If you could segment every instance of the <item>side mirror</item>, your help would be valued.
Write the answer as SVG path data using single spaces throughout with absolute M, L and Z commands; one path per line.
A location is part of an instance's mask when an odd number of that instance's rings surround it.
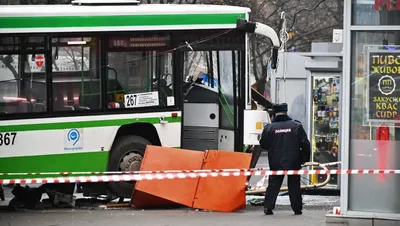
M 107 80 L 116 80 L 118 79 L 118 75 L 116 70 L 115 69 L 108 66 L 107 67 L 108 71 L 107 76 Z M 108 72 L 111 71 L 114 73 L 114 76 L 111 76 L 113 75 Z
M 277 67 L 278 55 L 278 51 L 281 45 L 278 35 L 270 26 L 256 22 L 249 22 L 245 19 L 239 18 L 236 25 L 236 29 L 249 33 L 253 33 L 267 37 L 271 40 L 273 46 L 272 53 L 271 65 L 271 69 L 276 69 Z

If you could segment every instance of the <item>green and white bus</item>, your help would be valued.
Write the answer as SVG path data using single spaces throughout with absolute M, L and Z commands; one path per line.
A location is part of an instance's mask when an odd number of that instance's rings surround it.
M 262 130 L 262 123 L 268 122 L 269 118 L 265 112 L 251 110 L 250 87 L 249 83 L 248 36 L 249 32 L 267 36 L 273 42 L 273 64 L 280 44 L 277 34 L 267 25 L 247 22 L 250 10 L 243 7 L 208 5 L 141 4 L 131 0 L 107 1 L 76 0 L 69 5 L 13 5 L 0 7 L 0 173 L 46 172 L 78 172 L 138 170 L 147 144 L 184 148 L 196 150 L 214 149 L 233 151 L 242 151 L 244 145 L 255 145 Z M 84 195 L 97 195 L 109 192 L 120 197 L 130 197 L 134 183 L 111 183 L 107 184 L 84 184 Z

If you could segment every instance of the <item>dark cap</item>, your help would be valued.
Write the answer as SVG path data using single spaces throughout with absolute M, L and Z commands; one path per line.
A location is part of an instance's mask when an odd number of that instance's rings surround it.
M 286 112 L 288 111 L 288 107 L 286 103 L 280 103 L 282 104 L 277 104 L 272 107 L 274 108 L 272 108 L 275 113 L 282 112 Z

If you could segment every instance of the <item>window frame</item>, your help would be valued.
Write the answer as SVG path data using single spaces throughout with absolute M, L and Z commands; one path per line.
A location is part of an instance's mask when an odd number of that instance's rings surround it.
M 175 31 L 167 31 L 158 30 L 154 31 L 122 32 L 113 32 L 104 36 L 105 39 L 103 49 L 105 65 L 108 65 L 108 53 L 138 53 L 145 54 L 148 52 L 156 51 L 157 55 L 160 52 L 165 52 L 167 53 L 178 45 L 173 40 L 174 35 Z M 172 83 L 172 89 L 175 102 L 174 106 L 160 106 L 162 105 L 155 106 L 132 108 L 108 108 L 108 99 L 106 101 L 105 112 L 112 113 L 135 113 L 148 112 L 155 111 L 153 112 L 173 111 L 181 108 L 180 104 L 177 101 L 180 90 L 180 77 L 177 70 L 176 60 L 175 62 L 177 51 L 172 51 L 172 76 L 173 74 Z M 142 48 L 116 48 L 110 47 L 110 38 L 115 37 L 131 37 L 139 35 L 152 35 L 150 34 L 159 35 L 164 35 L 169 36 L 170 39 L 166 46 L 162 47 Z M 107 99 L 108 91 L 108 71 L 106 71 L 104 75 L 105 82 L 106 88 L 106 93 L 105 98 Z M 185 31 L 176 31 L 180 33 Z
M 54 111 L 54 99 L 51 99 L 51 103 L 48 103 L 48 109 L 51 107 L 50 116 L 74 116 L 89 115 L 104 114 L 103 85 L 104 81 L 103 80 L 102 67 L 103 67 L 101 59 L 102 55 L 102 48 L 101 50 L 102 42 L 102 38 L 103 38 L 101 34 L 94 33 L 90 33 L 86 32 L 87 33 L 61 33 L 50 35 L 48 40 L 49 48 L 48 52 L 49 52 L 51 62 L 49 68 L 45 68 L 50 71 L 48 76 L 51 81 L 50 85 L 46 85 L 51 91 L 51 97 L 55 96 L 54 95 L 54 91 L 53 86 L 54 86 L 53 79 L 53 67 L 52 69 L 53 64 L 52 57 L 54 44 L 52 40 L 55 38 L 65 38 L 88 37 L 96 39 L 96 56 L 97 68 L 100 68 L 96 72 L 98 78 L 100 83 L 100 108 L 96 109 L 73 111 Z M 82 71 L 77 71 L 76 74 Z M 61 71 L 62 74 L 65 71 Z
M 342 122 L 339 134 L 339 147 L 341 150 L 341 161 L 342 168 L 349 169 L 351 165 L 349 164 L 353 160 L 350 154 L 355 148 L 352 143 L 351 139 L 351 131 L 353 112 L 351 111 L 352 105 L 353 97 L 352 81 L 353 73 L 353 69 L 356 65 L 352 55 L 353 49 L 354 48 L 352 40 L 356 32 L 371 31 L 387 31 L 400 30 L 400 25 L 358 25 L 354 24 L 352 18 L 354 14 L 352 1 L 346 1 L 344 4 L 344 21 L 343 28 L 344 32 L 343 53 L 343 80 L 340 87 L 341 93 L 341 104 L 340 106 L 342 110 L 340 117 L 341 122 Z M 356 183 L 352 178 L 342 175 L 340 185 L 340 190 L 342 191 L 341 200 L 341 211 L 343 215 L 348 215 L 350 216 L 362 214 L 368 216 L 381 216 L 386 217 L 392 215 L 392 213 L 380 213 L 372 212 L 368 213 L 363 210 L 358 210 L 354 209 L 350 199 L 351 194 L 350 187 L 351 183 Z
M 210 42 L 201 43 L 197 45 L 192 45 L 191 48 L 187 46 L 176 51 L 180 54 L 176 57 L 180 58 L 175 62 L 180 69 L 181 74 L 180 75 L 183 79 L 185 52 L 191 51 L 202 51 L 207 52 L 212 51 L 216 51 L 218 56 L 221 51 L 227 51 L 232 53 L 232 69 L 233 77 L 236 77 L 236 82 L 233 81 L 234 106 L 233 110 L 235 114 L 233 120 L 234 128 L 231 129 L 234 133 L 234 150 L 239 152 L 243 150 L 243 146 L 244 134 L 243 130 L 244 120 L 244 114 L 246 99 L 246 68 L 245 63 L 247 51 L 246 44 L 245 45 L 247 36 L 239 31 L 233 30 L 223 35 L 223 39 L 214 40 L 210 40 Z M 185 33 L 186 34 L 175 38 L 177 42 L 186 40 L 186 38 L 191 38 L 198 33 L 204 33 L 209 32 L 212 36 L 212 32 L 222 32 L 225 30 L 213 30 L 209 30 L 193 31 Z M 233 69 L 235 64 L 233 60 L 238 60 L 237 69 Z M 237 39 L 239 42 L 231 43 L 232 37 Z M 180 103 L 183 103 L 183 92 L 180 95 Z M 218 71 L 218 82 L 220 82 L 220 71 Z M 219 43 L 225 40 L 228 40 L 228 44 L 224 43 Z M 181 144 L 185 138 L 181 135 Z M 182 125 L 181 132 L 183 135 L 184 129 Z M 182 118 L 186 117 L 185 116 L 184 112 L 182 112 Z M 208 35 L 204 35 L 205 39 Z M 217 64 L 219 64 L 219 60 L 217 60 Z M 187 42 L 193 41 L 191 40 Z
M 400 24 L 388 24 L 393 18 L 389 17 L 398 17 L 396 22 L 400 22 L 400 10 L 396 9 L 388 9 L 385 1 L 382 7 L 381 5 L 382 10 L 376 10 L 375 7 L 374 1 L 371 1 L 369 5 L 365 0 L 351 0 L 350 3 L 351 9 L 350 14 L 351 12 L 350 23 L 351 27 L 359 27 L 359 29 L 369 29 L 373 30 L 372 26 L 373 27 L 379 26 L 379 27 L 383 26 L 390 27 L 397 27 L 398 30 Z M 379 23 L 374 23 L 362 22 L 358 15 L 359 14 L 363 14 L 361 11 L 363 6 L 366 8 L 370 7 L 369 15 L 364 13 L 365 16 L 369 17 L 369 19 L 372 17 L 379 17 Z M 386 21 L 382 23 L 382 17 L 386 19 Z
M 44 45 L 44 50 L 38 51 L 7 51 L 7 53 L 14 54 L 43 54 L 45 57 L 46 89 L 46 96 L 47 102 L 46 107 L 46 112 L 41 112 L 21 113 L 0 115 L 0 121 L 24 119 L 52 118 L 59 117 L 90 116 L 113 114 L 127 114 L 159 112 L 181 111 L 183 107 L 182 81 L 183 75 L 183 65 L 180 64 L 183 58 L 182 51 L 190 51 L 189 47 L 185 46 L 185 40 L 190 42 L 202 40 L 202 42 L 192 46 L 194 49 L 199 50 L 207 51 L 211 49 L 216 51 L 225 50 L 235 51 L 238 50 L 244 54 L 245 48 L 246 36 L 239 31 L 228 29 L 199 29 L 197 30 L 162 30 L 140 31 L 124 31 L 102 32 L 68 32 L 50 33 L 46 32 L 42 33 L 23 33 L 25 34 L 14 33 L 0 34 L 0 37 L 20 37 L 43 36 L 45 41 Z M 172 52 L 173 93 L 175 100 L 175 106 L 166 106 L 146 107 L 123 109 L 124 108 L 114 109 L 108 109 L 107 104 L 107 96 L 105 91 L 107 90 L 107 65 L 108 41 L 109 36 L 128 36 L 134 34 L 154 34 L 164 33 L 170 35 L 170 48 L 165 49 Z M 100 64 L 100 70 L 96 73 L 100 73 L 101 89 L 101 109 L 85 111 L 65 111 L 55 112 L 53 109 L 53 98 L 52 59 L 52 52 L 53 46 L 52 39 L 61 37 L 96 37 L 98 41 L 97 52 L 98 60 Z M 212 39 L 210 38 L 217 33 L 223 33 L 221 39 Z M 232 30 L 226 36 L 226 30 Z M 243 120 L 240 115 L 239 121 Z M 239 79 L 244 81 L 244 77 Z M 148 47 L 144 50 L 150 50 Z M 220 42 L 228 42 L 222 44 Z M 241 105 L 238 109 L 242 109 Z
M 0 115 L 0 121 L 24 119 L 50 118 L 57 117 L 68 117 L 89 115 L 91 116 L 111 114 L 120 114 L 143 113 L 157 112 L 176 111 L 180 111 L 182 106 L 179 100 L 181 99 L 180 86 L 181 85 L 179 73 L 178 57 L 179 53 L 176 51 L 172 51 L 172 74 L 177 75 L 173 77 L 173 94 L 175 98 L 175 105 L 166 107 L 161 106 L 153 107 L 148 107 L 125 109 L 108 109 L 107 104 L 107 97 L 106 93 L 107 87 L 107 57 L 108 43 L 107 41 L 110 36 L 128 36 L 132 34 L 140 34 L 147 33 L 151 34 L 163 32 L 168 34 L 172 37 L 176 33 L 186 32 L 182 30 L 174 31 L 153 30 L 155 31 L 134 31 L 98 32 L 62 32 L 54 34 L 52 33 L 35 33 L 15 34 L 17 33 L 0 34 L 0 37 L 24 37 L 41 36 L 45 39 L 44 50 L 36 51 L 29 50 L 27 51 L 20 50 L 16 51 L 1 51 L 0 54 L 12 54 L 16 55 L 29 54 L 43 54 L 45 57 L 46 89 L 46 112 L 17 113 Z M 52 38 L 61 38 L 64 37 L 95 37 L 97 40 L 97 54 L 100 69 L 96 72 L 99 73 L 101 85 L 101 108 L 92 110 L 68 111 L 54 111 L 52 95 L 54 91 L 52 85 L 53 85 L 52 52 L 54 46 L 52 42 Z M 171 45 L 176 45 L 172 40 Z M 167 48 L 167 50 L 171 50 L 172 48 Z M 149 50 L 149 48 L 145 48 L 144 50 Z

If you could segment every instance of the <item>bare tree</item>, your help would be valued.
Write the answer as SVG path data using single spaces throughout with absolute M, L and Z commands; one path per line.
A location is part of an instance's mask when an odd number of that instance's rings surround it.
M 343 0 L 249 0 L 202 0 L 201 2 L 206 4 L 233 5 L 251 8 L 250 20 L 266 24 L 274 28 L 278 33 L 281 28 L 280 25 L 281 12 L 285 12 L 287 23 L 287 30 L 290 34 L 291 38 L 287 43 L 287 50 L 292 51 L 310 51 L 312 42 L 326 42 L 331 40 L 333 28 L 342 28 L 343 18 Z M 265 77 L 267 72 L 265 69 L 268 63 L 268 59 L 270 55 L 271 43 L 264 37 L 249 35 L 250 40 L 251 70 L 256 80 Z
M 257 8 L 251 14 L 252 19 L 272 26 L 276 31 L 280 31 L 279 23 L 282 12 L 285 12 L 285 16 L 287 20 L 287 32 L 291 33 L 292 38 L 287 41 L 287 50 L 304 51 L 310 51 L 312 42 L 325 42 L 331 40 L 333 29 L 342 27 L 343 19 L 343 1 L 309 0 L 282 0 L 272 1 L 264 0 L 265 1 L 255 0 Z M 257 64 L 258 71 L 253 71 L 257 81 L 258 79 L 257 75 L 260 74 L 262 77 L 266 75 L 266 70 L 262 70 L 266 67 L 267 59 L 270 55 L 270 51 L 271 47 L 269 42 L 262 38 L 252 37 L 251 41 L 256 42 L 251 45 L 256 47 L 256 55 L 253 54 L 251 62 Z

